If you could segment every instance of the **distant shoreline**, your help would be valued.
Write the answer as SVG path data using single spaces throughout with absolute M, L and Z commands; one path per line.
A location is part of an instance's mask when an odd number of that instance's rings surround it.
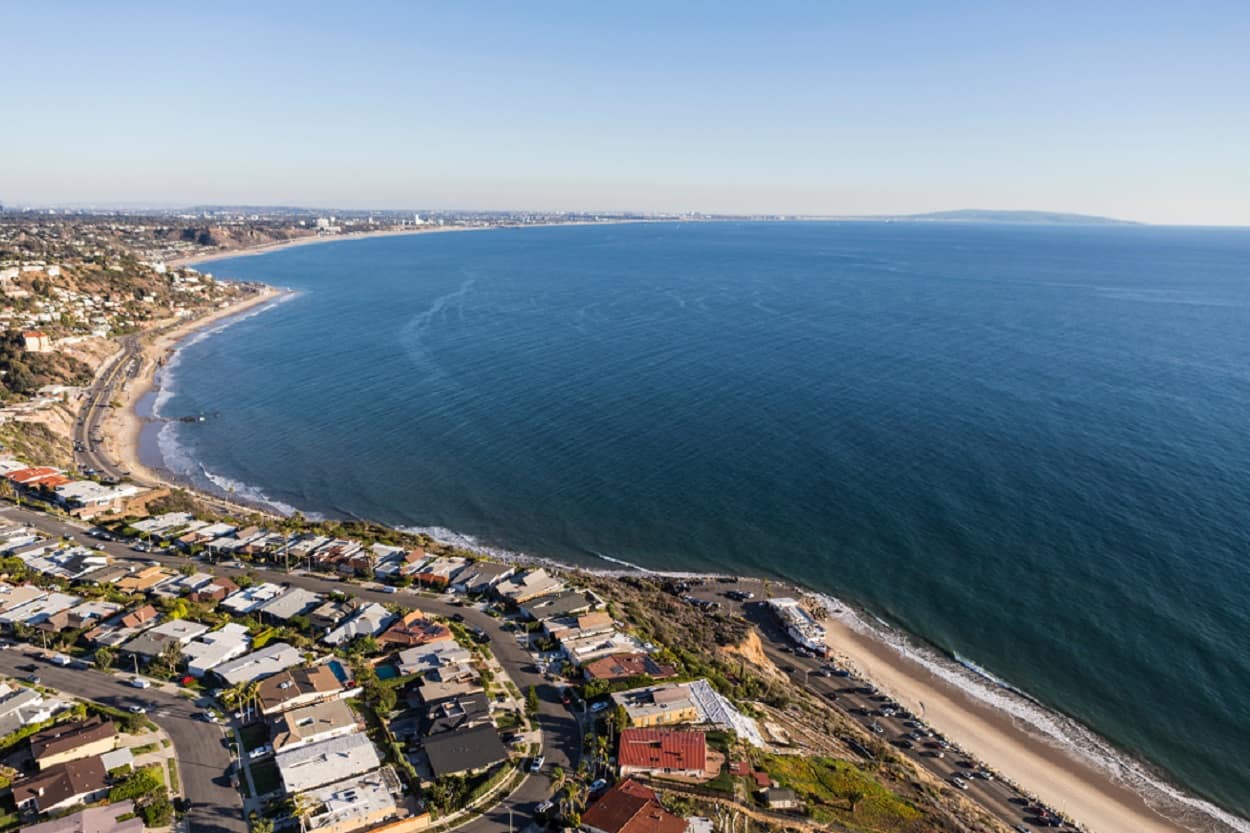
M 289 240 L 277 241 L 234 250 L 218 250 L 201 254 L 191 255 L 170 261 L 168 265 L 175 268 L 194 267 L 199 264 L 234 258 L 267 254 L 287 249 L 317 244 L 390 237 L 457 232 L 489 231 L 511 229 L 575 227 L 675 222 L 704 222 L 688 220 L 673 220 L 624 219 L 599 221 L 576 221 L 564 223 L 540 223 L 520 225 L 466 226 L 427 226 L 408 228 L 395 228 L 370 231 L 350 232 L 346 234 L 324 235 L 313 234 Z
M 826 622 L 831 646 L 844 663 L 860 671 L 900 702 L 919 712 L 937 729 L 1011 780 L 1094 831 L 1101 833 L 1171 833 L 1210 829 L 1210 818 L 1201 819 L 1205 826 L 1189 828 L 1166 819 L 1150 807 L 1146 799 L 1118 776 L 1085 758 L 1074 749 L 1063 748 L 997 706 L 923 662 L 915 651 L 888 638 L 864 616 L 837 602 L 844 614 Z M 298 246 L 375 237 L 516 227 L 500 226 L 397 230 L 308 238 L 189 259 L 191 263 L 268 253 Z M 142 426 L 133 411 L 134 404 L 152 385 L 149 378 L 145 385 L 134 384 L 124 410 L 135 422 L 126 449 L 128 462 L 138 464 L 138 428 Z M 277 296 L 273 294 L 227 312 L 191 322 L 168 341 L 168 347 L 215 322 Z M 521 557 L 517 560 L 552 564 L 566 570 L 588 569 L 552 559 Z M 597 573 L 622 576 L 634 570 L 588 570 Z M 518 557 L 491 551 L 495 557 Z M 668 221 L 620 221 L 625 222 L 672 222 Z

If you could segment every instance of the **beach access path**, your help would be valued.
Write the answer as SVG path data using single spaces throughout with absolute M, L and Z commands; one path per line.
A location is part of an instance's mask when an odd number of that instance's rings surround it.
M 446 597 L 427 595 L 409 590 L 387 593 L 313 575 L 254 566 L 242 570 L 219 564 L 212 567 L 213 574 L 233 577 L 252 571 L 268 580 L 323 593 L 339 592 L 380 604 L 394 604 L 447 617 L 460 614 L 467 626 L 482 629 L 490 638 L 490 649 L 522 692 L 533 686 L 539 697 L 537 720 L 547 765 L 542 773 L 529 775 L 513 793 L 477 818 L 455 829 L 464 833 L 496 833 L 516 829 L 516 821 L 532 818 L 537 805 L 552 795 L 552 784 L 547 773 L 557 766 L 568 772 L 574 771 L 581 754 L 582 741 L 577 721 L 562 703 L 560 689 L 536 670 L 532 655 L 508 632 L 503 630 L 501 621 L 471 606 L 459 606 Z M 122 543 L 97 541 L 84 535 L 88 525 L 7 504 L 0 504 L 0 517 L 27 524 L 53 537 L 64 536 L 82 544 L 100 548 L 115 560 L 142 562 L 157 561 L 175 568 L 189 563 L 186 556 L 135 552 Z M 231 790 L 231 802 L 215 804 L 216 809 L 194 816 L 190 833 L 241 833 L 245 827 L 227 828 L 209 823 L 230 809 L 242 819 L 242 806 L 236 791 Z M 111 682 L 113 690 L 128 697 L 127 702 L 145 702 L 149 689 L 128 691 Z M 155 721 L 168 730 L 178 746 L 178 735 L 159 720 Z M 51 685 L 57 685 L 50 673 L 44 676 Z M 192 701 L 177 697 L 178 701 L 189 707 Z M 183 766 L 189 772 L 198 765 Z M 177 747 L 182 762 L 182 746 Z M 213 726 L 197 722 L 197 726 Z

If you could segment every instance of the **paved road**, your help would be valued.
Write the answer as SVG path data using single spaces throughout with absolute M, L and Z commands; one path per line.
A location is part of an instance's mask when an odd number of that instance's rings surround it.
M 174 744 L 177 755 L 181 785 L 192 807 L 187 817 L 192 833 L 246 833 L 247 826 L 243 818 L 240 793 L 231 786 L 227 774 L 231 759 L 221 727 L 192 718 L 200 710 L 191 700 L 153 688 L 140 690 L 126 685 L 124 676 L 115 676 L 94 670 L 61 668 L 36 657 L 33 650 L 25 651 L 14 648 L 0 652 L 0 673 L 19 678 L 29 675 L 26 666 L 36 665 L 43 685 L 110 706 L 122 708 L 138 703 L 146 707 L 152 720 L 168 733 Z
M 72 435 L 75 447 L 84 449 L 75 453 L 75 459 L 81 468 L 92 468 L 106 476 L 119 479 L 128 476 L 121 466 L 112 461 L 103 451 L 100 443 L 95 441 L 92 437 L 103 437 L 102 425 L 110 411 L 110 405 L 118 388 L 124 381 L 137 375 L 142 356 L 141 335 L 127 335 L 119 339 L 120 352 L 101 371 L 86 392 Z
M 468 626 L 479 628 L 491 638 L 491 648 L 513 681 L 524 692 L 533 684 L 539 695 L 540 704 L 537 722 L 542 734 L 546 765 L 543 773 L 528 777 L 509 799 L 461 829 L 470 833 L 495 833 L 509 828 L 509 809 L 514 813 L 513 822 L 522 824 L 532 816 L 534 807 L 551 795 L 551 785 L 547 774 L 553 766 L 561 766 L 567 773 L 574 770 L 581 754 L 581 733 L 575 718 L 562 704 L 558 688 L 534 669 L 534 659 L 517 641 L 513 633 L 503 630 L 501 622 L 477 609 L 455 605 L 450 597 L 421 595 L 411 592 L 388 593 L 310 574 L 285 574 L 282 570 L 253 567 L 238 569 L 218 564 L 210 568 L 214 574 L 232 576 L 252 571 L 269 581 L 283 582 L 317 592 L 343 592 L 368 601 L 419 609 L 447 617 L 459 614 Z M 65 536 L 82 543 L 102 548 L 116 560 L 157 561 L 175 566 L 187 564 L 187 557 L 179 555 L 136 553 L 123 543 L 101 542 L 86 536 L 82 525 L 20 507 L 0 505 L 0 515 L 32 526 L 53 537 Z M 241 805 L 236 793 L 228 803 L 218 804 L 219 808 L 236 808 L 241 818 Z M 142 700 L 144 692 L 136 689 L 130 698 Z M 47 684 L 56 686 L 50 674 L 44 677 Z M 196 723 L 197 728 L 216 728 L 207 724 Z

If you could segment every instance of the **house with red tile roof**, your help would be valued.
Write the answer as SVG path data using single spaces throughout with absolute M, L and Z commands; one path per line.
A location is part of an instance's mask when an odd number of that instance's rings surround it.
M 413 610 L 404 616 L 375 638 L 381 646 L 393 645 L 405 648 L 414 647 L 440 641 L 453 639 L 453 635 L 448 627 L 432 620 L 419 610 Z
M 652 790 L 632 780 L 626 780 L 610 789 L 583 813 L 581 829 L 587 833 L 685 833 L 688 824 L 685 820 L 665 810 L 660 804 Z
M 586 680 L 601 680 L 612 681 L 644 676 L 658 680 L 676 676 L 676 667 L 658 663 L 643 651 L 630 653 L 618 653 L 585 663 L 581 668 Z
M 637 774 L 664 775 L 674 775 L 693 778 L 703 775 L 707 764 L 706 740 L 703 733 L 695 731 L 683 731 L 658 728 L 626 728 L 620 733 L 618 755 L 618 760 L 622 777 Z

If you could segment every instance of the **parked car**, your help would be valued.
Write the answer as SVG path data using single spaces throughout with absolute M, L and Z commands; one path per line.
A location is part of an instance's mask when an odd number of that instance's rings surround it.
M 151 687 L 151 682 L 139 676 L 135 676 L 130 679 L 129 684 L 133 687 L 141 689 L 146 689 Z
M 592 782 L 589 787 L 589 791 L 592 793 L 596 793 L 606 788 L 608 784 L 607 779 L 599 778 Z
M 539 755 L 534 758 L 530 766 L 530 772 L 535 773 L 540 772 L 545 762 L 545 756 Z
M 133 704 L 128 707 L 128 711 L 133 714 L 145 714 L 147 710 L 143 705 Z
M 596 713 L 604 711 L 609 707 L 609 703 L 606 701 L 600 701 L 593 703 L 590 707 L 590 711 Z

